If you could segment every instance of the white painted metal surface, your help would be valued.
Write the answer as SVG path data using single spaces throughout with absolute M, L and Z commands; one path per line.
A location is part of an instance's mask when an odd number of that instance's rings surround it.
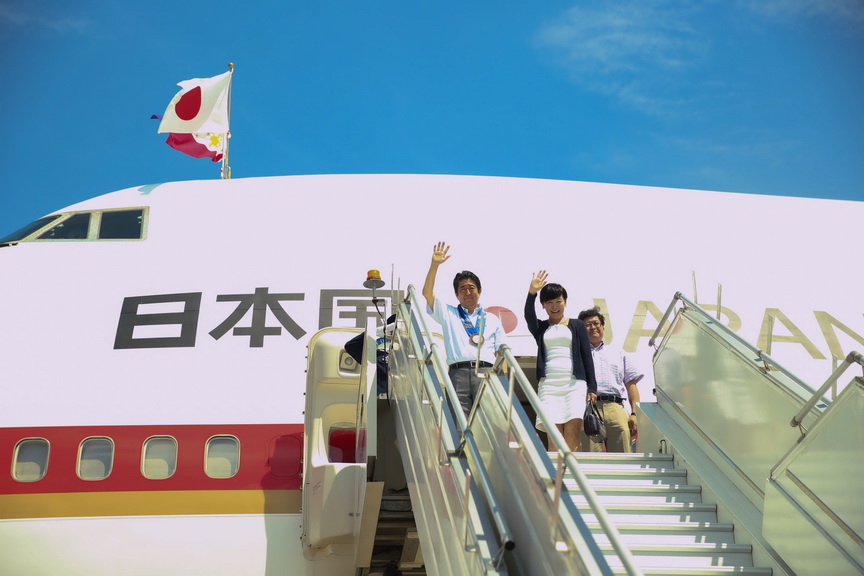
M 312 334 L 327 326 L 360 327 L 370 311 L 357 303 L 371 296 L 359 287 L 369 268 L 380 268 L 391 289 L 422 281 L 434 241 L 445 240 L 453 246 L 446 274 L 468 267 L 483 278 L 483 304 L 514 312 L 510 343 L 517 355 L 533 355 L 536 346 L 521 324 L 521 309 L 531 272 L 544 267 L 570 291 L 569 312 L 599 304 L 608 310 L 607 338 L 614 344 L 633 351 L 647 369 L 651 352 L 646 344 L 671 293 L 689 286 L 695 268 L 700 287 L 724 286 L 723 317 L 750 340 L 766 340 L 766 311 L 777 315 L 772 353 L 801 376 L 817 382 L 830 372 L 830 354 L 842 356 L 864 340 L 857 269 L 844 263 L 846 249 L 858 246 L 864 204 L 859 203 L 570 182 L 486 177 L 407 175 L 339 175 L 180 182 L 130 188 L 85 201 L 60 212 L 142 207 L 146 214 L 145 239 L 138 241 L 27 241 L 0 248 L 0 362 L 3 368 L 0 422 L 4 428 L 28 427 L 132 425 L 302 423 L 306 347 Z M 123 530 L 76 530 L 77 526 L 112 526 L 113 520 L 0 520 L 0 559 L 36 543 L 49 573 L 54 573 L 50 558 L 69 557 L 68 538 L 77 533 L 88 549 L 99 548 L 103 537 L 117 546 L 116 564 L 106 568 L 97 557 L 74 556 L 81 573 L 135 573 L 137 527 L 177 553 L 162 573 L 186 573 L 184 550 L 199 544 L 198 530 L 186 528 L 187 518 L 165 517 L 156 520 L 122 519 Z M 193 343 L 133 348 L 116 347 L 126 299 L 179 294 L 200 295 L 200 307 L 186 310 L 180 300 L 139 305 L 138 315 L 194 317 Z M 252 561 L 239 545 L 230 560 L 210 558 L 208 567 L 246 565 L 252 575 L 267 565 L 274 533 L 289 556 L 270 565 L 325 572 L 325 565 L 301 561 L 299 514 L 277 520 L 294 526 L 268 533 L 255 523 L 274 521 L 269 515 L 252 522 L 237 519 L 238 542 L 254 539 Z M 176 343 L 185 325 L 175 322 L 135 326 L 132 340 L 159 338 Z M 257 296 L 265 303 L 257 312 L 239 313 L 240 299 Z M 831 222 L 831 234 L 804 234 L 815 222 Z M 352 234 L 371 223 L 381 233 L 371 238 Z M 643 400 L 651 398 L 652 381 L 640 382 Z M 13 564 L 0 560 L 0 573 Z

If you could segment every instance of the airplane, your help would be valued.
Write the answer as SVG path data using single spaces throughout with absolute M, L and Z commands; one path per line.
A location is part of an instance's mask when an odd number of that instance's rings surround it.
M 851 352 L 864 349 L 859 266 L 855 263 L 864 203 L 595 183 L 501 177 L 393 174 L 262 177 L 149 184 L 112 192 L 63 208 L 0 239 L 0 363 L 3 375 L 0 408 L 0 457 L 7 460 L 0 478 L 0 573 L 11 575 L 80 574 L 336 575 L 385 573 L 387 568 L 357 561 L 356 548 L 324 545 L 311 551 L 302 508 L 314 491 L 309 482 L 313 346 L 328 354 L 361 393 L 366 370 L 347 361 L 341 344 L 391 313 L 399 313 L 404 330 L 424 317 L 423 306 L 406 307 L 405 300 L 423 282 L 435 242 L 449 242 L 452 256 L 439 273 L 437 292 L 446 300 L 450 274 L 468 268 L 483 279 L 482 304 L 502 319 L 517 373 L 532 365 L 537 350 L 521 316 L 532 273 L 543 268 L 569 291 L 568 314 L 598 305 L 607 317 L 606 342 L 625 349 L 647 373 L 638 386 L 647 414 L 658 400 L 654 335 L 673 323 L 663 315 L 676 292 L 710 315 L 699 325 L 722 324 L 815 391 Z M 420 554 L 401 573 L 448 573 L 435 557 L 435 538 L 419 529 Z M 640 416 L 640 451 L 656 453 L 669 438 L 660 421 Z M 487 568 L 486 572 L 527 573 L 525 558 Z M 771 558 L 774 574 L 796 574 L 794 559 Z M 363 284 L 374 268 L 385 286 L 374 292 Z M 854 521 L 845 533 L 860 544 L 860 528 Z M 418 489 L 408 472 L 412 504 Z M 658 364 L 665 378 L 670 372 L 665 359 Z M 401 437 L 396 444 L 404 451 L 411 439 Z

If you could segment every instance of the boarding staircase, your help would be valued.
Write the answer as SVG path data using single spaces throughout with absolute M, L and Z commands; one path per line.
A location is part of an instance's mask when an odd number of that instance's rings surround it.
M 576 459 L 627 548 L 633 556 L 634 562 L 646 575 L 666 574 L 709 575 L 731 572 L 752 575 L 772 575 L 771 568 L 753 567 L 752 545 L 736 543 L 733 524 L 718 521 L 716 504 L 702 502 L 701 486 L 687 483 L 687 470 L 675 467 L 673 454 L 651 453 L 645 454 L 579 453 Z M 578 510 L 591 530 L 607 562 L 615 573 L 625 573 L 624 567 L 584 497 L 579 494 L 575 482 L 568 482 L 568 487 Z
M 347 338 L 343 331 L 327 332 L 311 347 L 307 394 L 307 431 L 326 446 L 326 430 L 346 425 L 335 420 L 315 423 L 315 416 L 334 407 L 320 399 L 340 378 L 345 382 L 342 418 L 353 408 L 356 458 L 346 463 L 329 461 L 308 439 L 304 464 L 304 548 L 308 559 L 336 553 L 356 555 L 356 574 L 381 573 L 386 564 L 407 574 L 475 574 L 708 575 L 712 574 L 805 575 L 818 565 L 825 574 L 864 574 L 864 515 L 860 498 L 842 506 L 840 486 L 853 486 L 864 471 L 864 436 L 856 435 L 829 456 L 833 478 L 825 479 L 814 472 L 819 452 L 847 425 L 864 414 L 864 378 L 855 378 L 842 390 L 837 385 L 842 366 L 815 392 L 681 295 L 675 297 L 651 342 L 664 333 L 654 355 L 657 402 L 640 404 L 640 445 L 656 451 L 642 454 L 570 453 L 553 424 L 545 421 L 557 450 L 547 453 L 518 398 L 528 402 L 545 422 L 536 394 L 511 351 L 505 347 L 487 378 L 469 417 L 461 412 L 440 351 L 440 339 L 429 330 L 412 287 L 399 308 L 399 325 L 390 354 L 390 391 L 387 400 L 395 450 L 378 433 L 373 381 L 360 366 L 364 385 L 357 386 L 358 377 L 346 378 L 344 358 L 335 351 Z M 723 411 L 731 395 L 737 407 L 742 399 L 770 404 L 760 421 L 743 429 L 732 410 Z M 381 460 L 396 451 L 408 492 L 381 480 Z M 323 507 L 341 521 L 339 530 L 323 530 L 314 523 L 335 526 Z M 862 365 L 861 355 L 850 354 L 844 366 Z M 768 442 L 751 443 L 754 434 L 768 435 Z

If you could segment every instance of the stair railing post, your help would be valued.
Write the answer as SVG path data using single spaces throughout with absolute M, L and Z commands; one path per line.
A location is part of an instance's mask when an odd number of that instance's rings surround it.
M 563 480 L 566 468 L 565 455 L 559 450 L 557 456 L 556 475 L 554 485 L 553 505 L 552 510 L 556 519 L 555 526 L 553 533 L 553 544 L 557 550 L 561 550 L 562 545 L 566 545 L 563 540 L 559 537 L 561 533 L 562 528 L 559 516 L 559 510 L 563 485 Z
M 443 427 L 444 417 L 444 402 L 440 402 L 439 405 L 437 426 L 438 436 L 438 444 L 439 448 L 438 455 L 438 461 L 440 466 L 444 466 L 449 464 L 449 456 L 445 447 Z
M 508 374 L 509 388 L 509 400 L 507 412 L 507 421 L 506 423 L 507 435 L 506 439 L 508 446 L 512 446 L 514 440 L 512 426 L 512 420 L 515 389 L 516 382 L 515 379 L 515 370 L 510 369 Z
M 463 494 L 463 501 L 467 505 L 463 506 L 465 522 L 464 533 L 465 550 L 471 552 L 476 551 L 477 547 L 476 540 L 472 537 L 473 531 L 469 530 L 471 526 L 470 517 L 470 508 L 467 504 L 470 500 L 470 488 L 472 475 L 470 469 L 466 470 Z M 468 543 L 470 539 L 472 543 Z

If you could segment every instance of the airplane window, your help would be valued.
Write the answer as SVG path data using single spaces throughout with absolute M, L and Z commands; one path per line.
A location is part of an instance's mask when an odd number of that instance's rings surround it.
M 88 237 L 88 233 L 91 213 L 79 213 L 69 217 L 39 236 L 38 240 L 85 239 Z
M 101 221 L 99 235 L 99 239 L 140 239 L 142 230 L 143 209 L 131 210 L 103 212 L 101 216 Z
M 49 447 L 47 440 L 40 438 L 30 438 L 22 440 L 16 445 L 14 453 L 12 474 L 14 479 L 23 482 L 34 482 L 40 480 L 44 477 L 47 470 Z
M 229 478 L 233 476 L 237 473 L 239 466 L 239 441 L 236 437 L 230 436 L 214 436 L 208 440 L 206 447 L 205 466 L 205 473 L 212 478 Z
M 167 436 L 154 436 L 146 440 L 143 447 L 142 468 L 142 472 L 145 477 L 149 479 L 164 479 L 172 476 L 176 468 L 177 456 L 177 443 L 175 439 Z
M 47 216 L 37 220 L 27 225 L 12 233 L 0 238 L 0 245 L 10 243 L 17 242 L 26 237 L 32 234 L 41 228 L 60 217 L 60 215 L 56 215 L 52 216 Z
M 85 439 L 82 443 L 79 450 L 77 475 L 84 480 L 101 480 L 105 478 L 110 474 L 112 469 L 114 448 L 113 443 L 109 438 L 94 438 Z

